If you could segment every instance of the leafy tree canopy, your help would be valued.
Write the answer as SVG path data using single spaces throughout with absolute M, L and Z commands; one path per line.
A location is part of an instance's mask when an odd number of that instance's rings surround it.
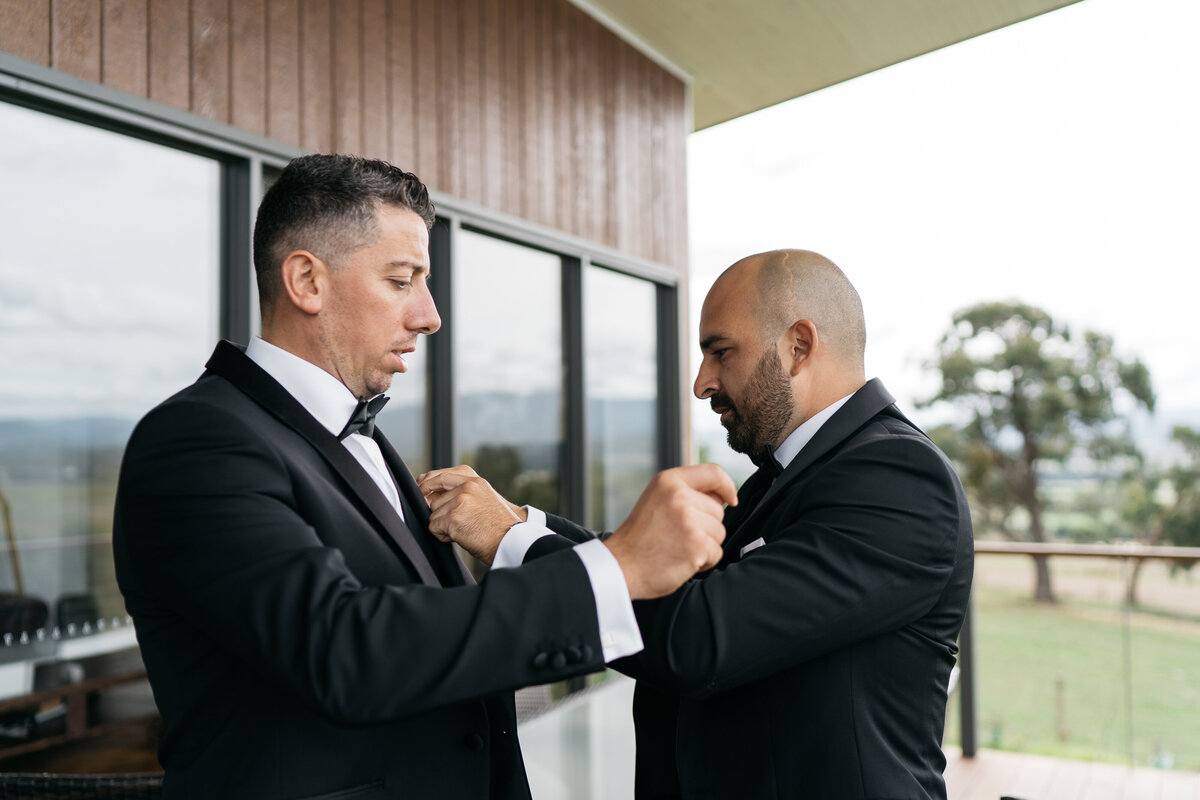
M 1028 537 L 1038 543 L 1046 540 L 1039 469 L 1048 462 L 1062 462 L 1083 451 L 1099 462 L 1136 454 L 1126 420 L 1116 407 L 1120 397 L 1153 411 L 1155 401 L 1148 370 L 1139 360 L 1125 360 L 1114 353 L 1112 336 L 1090 331 L 1077 335 L 1041 308 L 1017 302 L 987 302 L 956 312 L 930 366 L 941 372 L 939 391 L 920 406 L 948 402 L 965 413 L 964 423 L 934 431 L 935 438 L 958 465 L 970 494 L 977 531 L 994 530 L 1018 539 L 1013 511 L 1026 511 Z M 1053 602 L 1050 575 L 1044 557 L 1035 557 L 1038 600 Z
M 1113 433 L 1107 424 L 1119 419 L 1113 400 L 1122 393 L 1151 411 L 1156 403 L 1148 370 L 1140 360 L 1124 360 L 1114 353 L 1112 336 L 1088 331 L 1078 337 L 1040 308 L 1012 301 L 977 304 L 954 315 L 950 330 L 942 337 L 933 366 L 941 372 L 941 390 L 922 405 L 945 401 L 969 412 L 968 421 L 960 430 L 970 442 L 981 444 L 1001 462 L 1046 460 L 1063 462 L 1084 442 L 1092 456 L 1101 460 L 1131 451 L 1127 438 Z

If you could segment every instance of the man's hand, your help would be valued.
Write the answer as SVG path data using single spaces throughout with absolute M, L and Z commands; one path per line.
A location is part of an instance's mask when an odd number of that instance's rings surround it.
M 527 514 L 524 509 L 511 504 L 467 465 L 424 473 L 416 481 L 431 509 L 429 529 L 440 541 L 454 541 L 481 561 L 489 565 L 493 562 L 500 541 L 511 526 L 526 520 Z
M 628 518 L 604 543 L 613 553 L 622 569 L 632 599 L 645 599 L 658 597 L 671 593 L 697 572 L 716 566 L 722 555 L 721 544 L 724 540 L 723 503 L 736 504 L 736 488 L 732 480 L 720 467 L 713 464 L 701 464 L 667 470 L 658 474 L 645 489 Z

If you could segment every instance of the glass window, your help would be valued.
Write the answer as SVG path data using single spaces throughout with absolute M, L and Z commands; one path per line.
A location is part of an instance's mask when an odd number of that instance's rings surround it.
M 4 543 L 0 550 L 0 633 L 17 640 L 46 636 L 103 632 L 99 640 L 113 638 L 112 620 L 124 621 L 124 604 L 115 584 L 111 551 L 112 509 L 120 457 L 132 426 L 148 409 L 197 378 L 217 336 L 221 168 L 219 162 L 0 102 L 0 127 L 5 145 L 0 153 L 0 216 L 6 233 L 0 259 L 0 506 Z M 113 647 L 134 645 L 131 629 L 122 627 Z M 20 694 L 20 685 L 0 687 L 3 695 Z
M 386 395 L 391 399 L 377 418 L 381 430 L 396 449 L 412 473 L 417 475 L 429 470 L 431 463 L 429 445 L 427 408 L 428 372 L 428 338 L 423 336 L 418 338 L 416 351 L 405 356 L 407 372 L 395 374 Z
M 657 468 L 657 341 L 656 288 L 654 283 L 590 265 L 584 272 L 583 295 L 585 325 L 584 336 L 586 367 L 587 427 L 590 492 L 590 527 L 610 530 L 624 520 Z
M 470 231 L 460 231 L 454 241 L 453 318 L 456 460 L 471 465 L 502 494 L 518 504 L 531 504 L 550 512 L 561 511 L 561 480 L 564 440 L 564 377 L 562 335 L 561 257 Z

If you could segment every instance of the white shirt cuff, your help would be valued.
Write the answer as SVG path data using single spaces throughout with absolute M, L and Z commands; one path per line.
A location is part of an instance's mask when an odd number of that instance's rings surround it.
M 598 539 L 575 545 L 574 550 L 582 561 L 589 577 L 595 599 L 603 655 L 606 662 L 640 652 L 644 647 L 624 576 L 619 564 L 609 549 Z
M 525 506 L 528 516 L 527 521 L 515 524 L 506 533 L 501 540 L 493 560 L 492 569 L 520 566 L 533 543 L 544 536 L 554 533 L 546 527 L 546 517 L 544 512 L 530 506 Z
M 603 656 L 606 662 L 640 652 L 644 646 L 622 570 L 610 550 L 598 539 L 576 545 L 573 549 L 582 562 L 588 575 L 596 605 Z M 526 505 L 527 521 L 513 525 L 500 541 L 491 569 L 520 566 L 532 544 L 543 536 L 554 534 L 546 526 L 546 516 L 542 510 Z

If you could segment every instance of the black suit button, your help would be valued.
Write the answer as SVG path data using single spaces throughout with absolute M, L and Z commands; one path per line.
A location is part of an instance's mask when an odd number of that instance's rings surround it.
M 469 733 L 465 739 L 465 743 L 468 749 L 475 752 L 481 752 L 484 748 L 485 743 L 483 737 L 477 733 Z
M 546 667 L 550 660 L 550 655 L 546 652 L 542 651 L 537 653 L 532 660 L 532 667 L 535 669 L 542 669 Z
M 572 646 L 567 648 L 566 653 L 567 659 L 571 664 L 582 662 L 583 656 L 581 648 L 577 646 Z
M 558 670 L 563 669 L 567 663 L 567 657 L 565 653 L 561 651 L 554 654 L 550 661 L 551 669 Z
M 582 650 L 582 660 L 587 661 L 591 661 L 593 657 L 594 652 L 592 648 L 588 645 L 583 645 Z

